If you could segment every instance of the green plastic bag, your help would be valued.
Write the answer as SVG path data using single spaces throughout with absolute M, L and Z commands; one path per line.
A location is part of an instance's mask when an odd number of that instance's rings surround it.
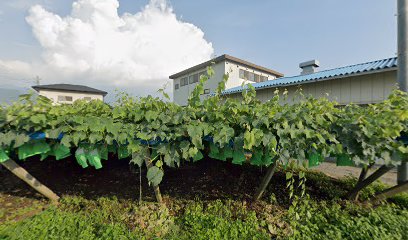
M 10 159 L 9 158 L 9 157 L 6 151 L 2 149 L 0 149 L 0 163 L 2 163 Z
M 233 158 L 233 149 L 227 146 L 223 148 L 223 152 L 224 158 L 229 159 L 229 158 Z
M 53 153 L 54 157 L 55 155 L 56 160 L 60 160 L 70 156 L 71 155 L 70 148 L 58 143 L 54 145 L 52 149 Z
M 219 147 L 213 143 L 210 143 L 210 150 L 209 157 L 215 159 L 220 160 L 224 160 L 224 161 L 226 160 L 223 153 Z
M 251 163 L 251 165 L 259 166 L 263 165 L 263 152 L 258 150 L 255 150 L 252 155 L 250 163 Z
M 217 159 L 222 161 L 226 161 L 227 159 L 225 152 L 225 149 L 221 148 L 219 148 L 219 153 Z
M 76 159 L 79 165 L 80 165 L 84 168 L 87 168 L 88 166 L 87 161 L 87 157 L 84 149 L 82 148 L 78 148 L 75 154 Z
M 106 160 L 108 160 L 108 148 L 105 146 L 101 146 L 98 150 L 100 154 L 101 158 L 101 159 Z
M 93 150 L 88 152 L 86 155 L 87 158 L 90 165 L 95 167 L 95 169 L 99 169 L 102 168 L 101 159 L 101 157 L 97 149 L 93 149 Z
M 107 147 L 107 151 L 110 153 L 112 153 L 116 154 L 116 150 L 117 150 L 116 146 L 112 145 L 108 145 Z
M 54 155 L 52 150 L 49 151 L 44 153 L 41 153 L 40 161 L 41 160 L 42 161 L 49 157 L 49 156 L 53 156 Z
M 123 159 L 129 157 L 130 155 L 129 151 L 128 150 L 127 146 L 119 146 L 118 151 L 118 157 L 119 159 Z
M 216 159 L 220 158 L 219 157 L 219 149 L 214 143 L 210 143 L 210 151 L 208 156 L 211 158 Z
M 354 166 L 354 163 L 350 157 L 346 154 L 341 154 L 337 156 L 336 165 L 339 166 Z
M 274 162 L 274 160 L 271 155 L 269 151 L 266 151 L 263 155 L 262 160 L 262 164 L 266 166 L 268 166 Z
M 312 152 L 312 153 L 308 155 L 309 168 L 310 167 L 312 167 L 319 166 L 322 161 L 323 163 L 323 158 L 320 154 L 316 152 Z
M 51 149 L 49 145 L 44 141 L 36 141 L 34 142 L 26 143 L 19 147 L 18 150 L 18 156 L 20 160 L 23 160 L 27 158 L 32 156 L 49 152 Z
M 245 154 L 243 149 L 238 149 L 240 150 L 235 150 L 233 153 L 232 159 L 233 157 L 232 163 L 235 164 L 242 165 L 245 161 L 246 163 L 246 159 Z
M 199 149 L 197 153 L 192 159 L 193 159 L 193 162 L 199 161 L 199 160 L 203 159 L 204 156 L 203 155 L 201 151 Z

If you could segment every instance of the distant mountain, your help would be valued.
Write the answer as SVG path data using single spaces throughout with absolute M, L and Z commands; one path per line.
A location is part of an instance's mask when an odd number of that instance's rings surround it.
M 19 95 L 24 94 L 28 92 L 28 90 L 23 88 L 0 88 L 0 104 L 7 103 L 12 103 L 10 102 L 15 101 L 18 99 Z

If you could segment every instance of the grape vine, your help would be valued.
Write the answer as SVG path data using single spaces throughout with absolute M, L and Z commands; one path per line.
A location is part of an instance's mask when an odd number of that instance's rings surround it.
M 175 167 L 182 165 L 183 161 L 199 161 L 205 157 L 208 148 L 210 157 L 225 161 L 231 160 L 234 164 L 247 164 L 246 155 L 251 152 L 250 164 L 260 166 L 268 166 L 276 160 L 285 165 L 292 161 L 304 166 L 314 166 L 323 161 L 325 157 L 336 157 L 339 165 L 348 165 L 367 166 L 375 162 L 381 161 L 386 165 L 398 165 L 408 155 L 408 147 L 400 138 L 408 132 L 408 97 L 406 93 L 395 91 L 383 102 L 365 106 L 360 106 L 351 104 L 340 107 L 324 98 L 299 97 L 299 102 L 292 104 L 282 104 L 281 94 L 277 92 L 269 101 L 262 103 L 256 99 L 256 91 L 250 84 L 242 94 L 242 100 L 228 98 L 222 95 L 228 75 L 226 75 L 213 96 L 202 101 L 201 96 L 204 92 L 204 84 L 213 74 L 213 69 L 209 68 L 206 76 L 202 76 L 189 99 L 187 106 L 183 107 L 157 97 L 132 97 L 126 94 L 120 94 L 117 101 L 111 105 L 100 101 L 77 101 L 70 105 L 52 105 L 51 101 L 42 96 L 24 95 L 16 102 L 0 108 L 0 162 L 17 155 L 21 160 L 36 154 L 41 154 L 43 158 L 54 156 L 58 159 L 63 159 L 73 153 L 81 166 L 86 167 L 90 165 L 99 168 L 103 166 L 103 160 L 108 160 L 108 152 L 114 152 L 121 158 L 129 158 L 131 163 L 141 166 L 147 163 L 152 164 L 147 173 L 147 178 L 152 185 L 156 186 L 161 182 L 164 172 L 164 166 Z

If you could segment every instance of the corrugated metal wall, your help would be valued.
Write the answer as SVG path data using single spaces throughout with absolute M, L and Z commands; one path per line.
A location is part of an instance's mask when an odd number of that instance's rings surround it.
M 278 87 L 279 91 L 282 92 L 286 89 L 288 90 L 287 102 L 292 102 L 297 101 L 296 92 L 301 88 L 304 95 L 310 95 L 317 98 L 322 97 L 326 97 L 332 100 L 336 101 L 340 104 L 346 104 L 352 102 L 358 104 L 365 104 L 378 102 L 386 99 L 393 89 L 397 88 L 397 74 L 396 70 L 355 76 L 317 82 L 307 83 L 301 85 L 282 87 Z M 270 99 L 274 96 L 274 92 L 277 88 L 266 88 L 268 89 L 261 89 L 257 90 L 257 98 L 264 102 Z M 241 99 L 241 93 L 227 95 L 226 96 Z

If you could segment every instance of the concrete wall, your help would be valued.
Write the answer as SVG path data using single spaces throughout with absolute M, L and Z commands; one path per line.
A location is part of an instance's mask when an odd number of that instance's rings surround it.
M 53 104 L 64 103 L 68 103 L 68 104 L 72 103 L 77 100 L 82 99 L 86 97 L 90 97 L 92 101 L 93 100 L 99 100 L 103 101 L 104 99 L 103 95 L 100 94 L 88 93 L 72 92 L 66 91 L 46 90 L 40 90 L 38 94 L 46 97 L 50 99 L 55 103 Z M 71 102 L 64 101 L 62 102 L 58 101 L 58 96 L 71 96 L 73 101 Z
M 206 71 L 206 67 L 182 76 L 177 78 L 173 80 L 173 101 L 178 104 L 183 106 L 187 105 L 188 101 L 188 98 L 198 83 L 194 83 L 183 86 L 181 86 L 180 81 L 182 78 L 187 77 L 191 75 L 205 71 Z M 220 62 L 216 64 L 212 66 L 212 67 L 214 71 L 214 76 L 209 79 L 204 86 L 204 89 L 209 89 L 210 92 L 215 91 L 213 90 L 217 88 L 218 84 L 222 79 L 225 72 L 225 67 L 224 62 Z M 179 89 L 175 89 L 175 84 L 179 84 Z M 204 98 L 208 96 L 208 94 L 205 94 L 201 97 Z
M 251 83 L 251 81 L 240 79 L 239 74 L 239 70 L 242 69 L 263 76 L 267 76 L 268 80 L 272 80 L 276 79 L 276 76 L 268 73 L 263 72 L 250 68 L 247 67 L 243 65 L 232 62 L 225 61 L 225 66 L 226 72 L 230 73 L 229 74 L 229 79 L 226 85 L 226 89 L 235 87 L 240 86 L 244 83 Z
M 366 104 L 379 102 L 386 99 L 389 95 L 397 86 L 397 70 L 382 72 L 335 79 L 316 82 L 306 83 L 299 85 L 287 86 L 278 88 L 281 93 L 286 89 L 288 92 L 288 98 L 284 101 L 290 103 L 298 101 L 296 97 L 296 92 L 300 87 L 304 95 L 310 95 L 316 97 L 316 98 L 325 97 L 342 105 L 350 103 L 361 104 Z M 269 88 L 257 90 L 257 98 L 264 102 L 269 100 L 274 96 L 274 92 L 277 88 Z M 226 96 L 238 99 L 242 99 L 241 93 L 238 93 Z
M 214 76 L 207 81 L 203 89 L 208 89 L 210 93 L 214 92 L 218 86 L 218 83 L 222 81 L 224 74 L 229 73 L 229 80 L 227 81 L 226 88 L 230 88 L 240 86 L 243 82 L 247 83 L 251 83 L 251 82 L 239 78 L 239 69 L 247 70 L 256 74 L 268 77 L 268 80 L 276 79 L 276 76 L 274 75 L 262 72 L 249 68 L 239 64 L 227 61 L 221 61 L 212 66 L 214 72 Z M 173 101 L 178 104 L 183 106 L 188 104 L 188 98 L 195 87 L 198 83 L 194 83 L 183 86 L 181 86 L 181 79 L 189 76 L 206 70 L 206 68 L 202 68 L 177 78 L 173 80 Z M 205 94 L 201 96 L 203 99 L 209 96 L 209 94 Z M 175 84 L 179 84 L 179 89 L 175 89 Z

